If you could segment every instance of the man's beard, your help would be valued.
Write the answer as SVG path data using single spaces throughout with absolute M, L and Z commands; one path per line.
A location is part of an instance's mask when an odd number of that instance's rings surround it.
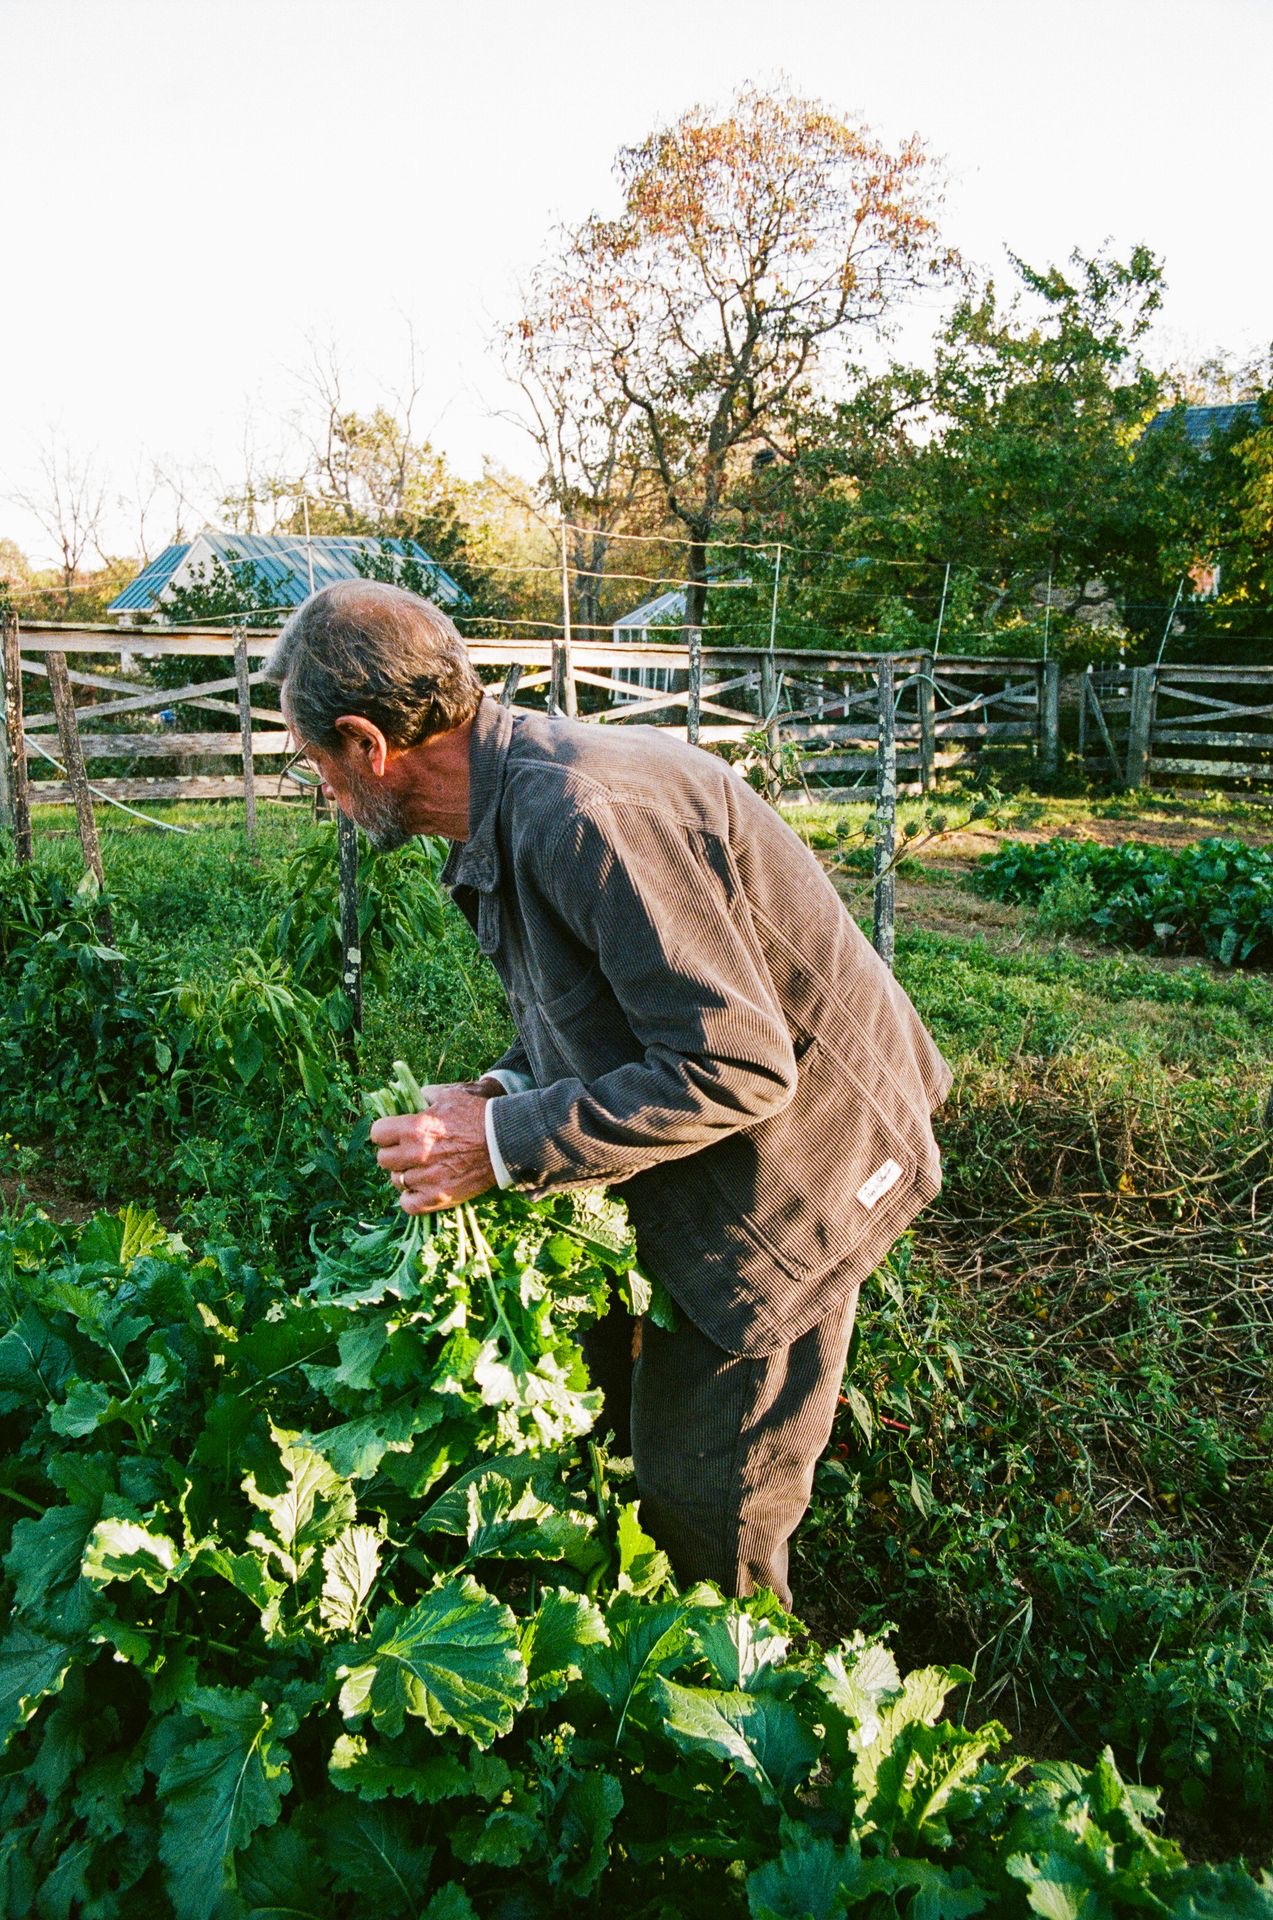
M 391 851 L 400 848 L 417 836 L 403 821 L 401 804 L 396 797 L 360 783 L 351 793 L 354 804 L 351 815 L 376 851 Z

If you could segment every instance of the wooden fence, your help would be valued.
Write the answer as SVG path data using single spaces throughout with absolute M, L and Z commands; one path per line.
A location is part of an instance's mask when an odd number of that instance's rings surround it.
M 692 633 L 684 646 L 503 641 L 470 641 L 473 665 L 509 705 L 573 713 L 601 724 L 654 724 L 760 764 L 767 791 L 834 799 L 860 794 L 874 782 L 879 734 L 879 655 L 701 647 Z M 93 791 L 117 800 L 287 797 L 302 790 L 282 772 L 289 743 L 273 689 L 265 684 L 259 662 L 272 643 L 272 633 L 211 628 L 188 632 L 42 625 L 25 627 L 10 650 L 19 682 L 46 679 L 51 656 L 76 659 L 67 676 L 76 693 L 74 720 Z M 890 656 L 899 790 L 927 791 L 947 772 L 975 767 L 989 749 L 1036 756 L 1043 771 L 1056 771 L 1058 746 L 1058 676 L 1054 666 L 1008 659 L 942 657 L 917 652 Z M 20 729 L 32 803 L 67 803 L 73 796 L 60 747 L 66 729 L 54 712 L 27 711 Z M 161 659 L 224 659 L 225 676 L 161 689 L 137 677 L 136 664 Z M 216 715 L 226 724 L 205 730 L 179 724 L 179 709 Z M 94 778 L 92 762 L 130 762 L 127 773 Z M 144 763 L 176 762 L 180 769 L 147 775 Z
M 1239 781 L 1273 785 L 1273 667 L 1167 666 L 1089 669 L 1081 681 L 1078 749 L 1088 771 L 1107 774 L 1119 785 L 1133 787 L 1201 781 L 1213 785 Z

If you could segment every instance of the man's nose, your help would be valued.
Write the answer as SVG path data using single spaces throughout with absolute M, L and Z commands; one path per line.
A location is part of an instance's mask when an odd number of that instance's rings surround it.
M 321 783 L 321 790 L 324 797 L 328 802 L 335 802 L 336 798 L 335 790 L 328 780 L 324 779 Z

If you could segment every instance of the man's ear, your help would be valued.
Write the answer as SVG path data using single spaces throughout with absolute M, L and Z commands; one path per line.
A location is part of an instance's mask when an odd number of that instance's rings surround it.
M 371 721 L 360 715 L 344 715 L 335 719 L 334 726 L 341 738 L 343 753 L 349 758 L 377 777 L 383 777 L 391 754 L 390 746 L 381 730 Z

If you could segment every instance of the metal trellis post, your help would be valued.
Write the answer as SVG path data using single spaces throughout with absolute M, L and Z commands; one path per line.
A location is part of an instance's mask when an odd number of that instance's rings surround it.
M 878 666 L 878 725 L 876 815 L 875 823 L 873 944 L 878 955 L 891 970 L 893 965 L 895 936 L 895 880 L 896 808 L 897 800 L 894 665 L 891 655 L 881 655 Z

